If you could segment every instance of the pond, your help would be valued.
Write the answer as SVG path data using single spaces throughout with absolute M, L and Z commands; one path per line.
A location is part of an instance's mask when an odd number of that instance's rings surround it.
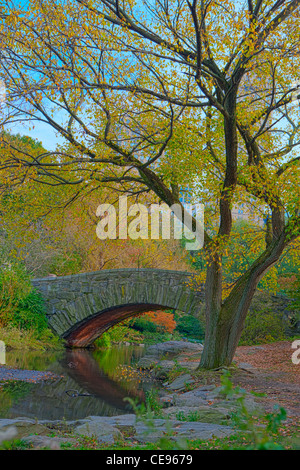
M 147 391 L 156 387 L 152 380 L 146 375 L 136 369 L 135 365 L 144 353 L 144 348 L 140 346 L 115 346 L 105 350 L 68 350 L 58 353 L 41 353 L 8 351 L 6 355 L 6 365 L 16 368 L 46 371 L 56 374 L 57 378 L 35 383 L 31 383 L 19 381 L 8 382 L 0 392 L 0 418 L 11 418 L 23 416 L 40 420 L 46 419 L 53 420 L 69 420 L 78 419 L 93 415 L 102 416 L 111 416 L 132 413 L 132 408 L 129 402 L 123 399 L 129 398 L 139 403 L 143 402 Z

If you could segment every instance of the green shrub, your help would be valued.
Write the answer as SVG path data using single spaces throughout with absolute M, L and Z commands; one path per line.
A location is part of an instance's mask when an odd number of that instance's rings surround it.
M 196 339 L 203 339 L 204 335 L 204 329 L 198 319 L 191 315 L 182 315 L 184 316 L 179 316 L 175 317 L 176 323 L 177 323 L 176 327 L 176 331 L 177 331 L 182 335 L 188 337 L 190 337 Z
M 23 266 L 17 263 L 4 263 L 0 269 L 0 324 L 3 328 L 7 326 L 20 328 L 25 330 L 30 329 L 40 332 L 47 328 L 47 323 L 46 314 L 42 297 L 33 287 L 30 280 L 30 277 Z
M 124 342 L 135 343 L 143 343 L 144 337 L 141 333 L 121 323 L 114 326 L 107 331 L 103 333 L 100 337 L 95 340 L 94 345 L 97 348 L 109 348 L 114 343 L 120 343 Z
M 108 331 L 110 338 L 113 343 L 119 343 L 123 342 L 136 343 L 142 343 L 143 341 L 143 335 L 139 332 L 123 324 L 117 324 Z
M 157 332 L 159 333 L 154 333 L 146 331 L 144 331 L 143 334 L 144 340 L 143 342 L 148 345 L 164 342 L 174 340 L 180 340 L 181 338 L 179 334 L 180 333 L 163 333 Z
M 6 327 L 0 327 L 0 337 L 2 341 L 4 341 L 7 350 L 13 349 L 15 352 L 16 350 L 23 351 L 29 351 L 62 350 L 64 343 L 59 337 L 53 334 L 51 330 L 45 329 L 38 333 L 34 330 L 26 329 L 21 330 L 21 329 L 17 327 L 8 326 Z
M 258 309 L 249 310 L 248 314 L 246 318 L 245 325 L 240 340 L 240 345 L 249 345 L 258 344 L 266 342 L 285 340 L 285 323 L 281 315 L 268 308 L 257 310 Z
M 59 276 L 67 275 L 76 274 L 81 271 L 82 267 L 82 256 L 76 252 L 68 252 L 68 256 L 65 255 L 65 253 L 61 254 L 57 254 L 53 259 L 48 268 L 48 271 L 54 273 Z
M 34 290 L 32 290 L 25 299 L 21 300 L 17 307 L 11 323 L 12 326 L 17 326 L 22 329 L 33 329 L 40 332 L 47 328 L 47 320 L 43 300 L 40 294 Z
M 143 333 L 144 332 L 156 333 L 158 331 L 159 327 L 158 325 L 151 321 L 146 319 L 146 318 L 141 317 L 139 318 L 133 319 L 129 324 L 130 327 Z
M 22 265 L 4 262 L 0 268 L 0 319 L 1 323 L 5 322 L 5 316 L 9 314 L 19 303 L 21 301 L 25 299 L 30 292 L 32 288 L 29 277 Z
M 104 332 L 101 336 L 94 341 L 94 346 L 97 348 L 103 348 L 107 349 L 111 347 L 111 341 L 110 337 L 109 332 Z

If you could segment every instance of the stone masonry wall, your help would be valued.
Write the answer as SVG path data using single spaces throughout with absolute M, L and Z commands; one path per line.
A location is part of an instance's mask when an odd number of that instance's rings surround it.
M 202 287 L 191 287 L 191 283 L 195 285 L 195 279 L 193 273 L 153 269 L 113 269 L 67 276 L 42 278 L 33 280 L 33 284 L 41 293 L 45 301 L 49 325 L 59 336 L 64 337 L 78 325 L 82 324 L 101 312 L 106 311 L 114 307 L 135 304 L 154 304 L 169 308 L 180 310 L 186 313 L 196 315 L 200 310 L 204 295 Z

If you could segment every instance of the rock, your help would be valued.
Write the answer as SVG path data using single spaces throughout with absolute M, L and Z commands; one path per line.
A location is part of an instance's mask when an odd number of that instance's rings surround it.
M 64 444 L 72 443 L 76 443 L 76 439 L 70 438 L 54 437 L 52 438 L 47 436 L 31 435 L 33 436 L 24 437 L 22 440 L 32 445 L 33 448 L 38 449 L 44 449 L 57 450 L 61 450 L 61 445 Z
M 203 386 L 193 389 L 193 390 L 181 395 L 182 399 L 187 399 L 192 398 L 190 399 L 196 398 L 200 398 L 206 400 L 207 402 L 212 401 L 213 397 L 215 397 L 215 393 L 216 387 L 214 386 L 210 389 L 207 388 L 209 387 L 201 387 Z
M 239 363 L 238 362 L 238 367 L 245 370 L 253 372 L 255 368 L 254 367 L 254 366 L 249 363 L 243 362 Z
M 159 379 L 165 379 L 167 376 L 169 371 L 177 367 L 177 366 L 191 371 L 196 370 L 199 365 L 199 361 L 203 347 L 200 343 L 193 343 L 185 341 L 169 341 L 161 343 L 155 344 L 147 347 L 145 354 L 139 361 L 137 364 L 137 368 L 144 369 L 154 369 L 155 377 Z M 188 353 L 188 359 L 186 356 Z
M 249 411 L 259 413 L 263 411 L 263 407 L 256 401 L 254 396 L 250 393 L 245 391 L 231 397 L 229 396 L 225 396 L 221 391 L 221 387 L 216 387 L 210 388 L 208 385 L 203 387 L 199 387 L 191 391 L 180 394 L 173 394 L 171 400 L 174 405 L 179 406 L 189 406 L 191 407 L 205 405 L 217 407 L 233 411 L 241 405 L 237 402 L 237 398 L 243 397 L 243 402 Z M 169 400 L 165 399 L 166 403 Z
M 92 437 L 95 437 L 100 444 L 113 444 L 117 441 L 128 439 L 143 443 L 146 442 L 155 442 L 162 438 L 169 438 L 177 441 L 182 438 L 187 439 L 208 439 L 212 437 L 223 437 L 234 433 L 235 431 L 228 426 L 206 422 L 187 422 L 174 419 L 170 411 L 170 416 L 160 419 L 143 420 L 139 419 L 133 414 L 129 414 L 111 417 L 91 416 L 75 421 L 66 421 L 64 425 L 72 428 L 74 434 Z M 26 442 L 31 443 L 36 449 L 61 449 L 63 444 L 76 442 L 76 438 L 71 438 L 59 437 L 51 438 L 45 435 L 32 435 L 21 437 Z M 0 420 L 0 432 L 13 425 L 20 424 L 19 428 L 26 428 L 28 432 L 33 431 L 33 426 L 39 426 L 48 433 L 60 424 L 58 421 L 47 421 L 42 424 L 33 420 L 22 418 Z M 213 415 L 221 421 L 222 411 L 218 410 L 220 415 Z M 178 411 L 184 411 L 181 406 Z M 206 414 L 206 419 L 209 419 L 208 414 Z M 172 412 L 176 412 L 175 406 Z M 203 409 L 203 413 L 208 412 Z
M 155 378 L 159 379 L 163 379 L 167 378 L 168 375 L 171 370 L 175 368 L 176 365 L 174 361 L 164 360 L 158 362 L 157 363 L 154 368 L 154 372 Z
M 35 424 L 36 421 L 32 419 L 24 417 L 17 417 L 19 418 L 15 418 L 9 419 L 11 418 L 6 418 L 0 419 L 0 429 L 1 431 L 5 429 L 6 427 L 11 426 L 15 426 L 19 424 L 21 426 L 27 424 Z
M 46 426 L 39 423 L 34 420 L 22 417 L 18 418 L 12 419 L 0 419 L 0 431 L 2 432 L 6 430 L 11 426 L 15 428 L 17 433 L 16 438 L 20 439 L 31 434 L 39 434 L 37 435 L 47 434 L 49 431 Z
M 103 421 L 100 416 L 98 421 L 97 419 L 90 420 L 83 424 L 76 427 L 74 431 L 78 434 L 87 436 L 91 437 L 95 437 L 100 444 L 113 444 L 117 441 L 123 439 L 123 435 L 118 428 L 112 425 L 107 423 L 103 424 Z
M 214 408 L 210 406 L 172 406 L 167 408 L 162 411 L 164 416 L 171 418 L 175 418 L 179 420 L 190 421 L 194 421 L 208 423 L 225 424 L 229 422 L 230 416 L 229 410 L 224 408 Z
M 206 386 L 201 386 L 194 389 L 194 390 L 179 394 L 175 393 L 163 396 L 160 397 L 160 402 L 167 406 L 173 405 L 190 406 L 190 407 L 204 405 L 209 405 L 210 400 L 210 393 L 214 391 L 217 388 L 213 385 L 204 385 Z
M 226 437 L 235 434 L 235 430 L 227 426 L 215 424 L 198 422 L 181 422 L 176 421 L 173 428 L 177 429 L 176 430 L 177 436 L 185 437 L 191 440 L 200 439 L 210 439 L 214 437 L 219 438 Z
M 81 424 L 87 424 L 91 422 L 91 421 L 95 421 L 103 426 L 109 425 L 117 427 L 128 426 L 134 426 L 136 422 L 136 415 L 134 414 L 125 414 L 123 415 L 118 415 L 110 417 L 104 416 L 90 416 L 78 423 Z
M 225 437 L 234 434 L 235 430 L 227 426 L 216 424 L 197 422 L 185 422 L 174 420 L 154 419 L 152 422 L 152 428 L 143 422 L 136 424 L 136 431 L 135 440 L 141 443 L 150 442 L 155 442 L 162 438 L 168 438 L 173 441 L 184 439 L 194 440 L 199 439 L 209 439 L 213 437 Z
M 0 381 L 14 381 L 19 380 L 25 382 L 36 383 L 40 381 L 44 381 L 46 380 L 58 378 L 58 376 L 48 371 L 27 370 L 23 369 L 15 369 L 8 366 L 0 365 Z
M 253 397 L 246 396 L 243 401 L 243 403 L 246 409 L 253 414 L 260 414 L 264 412 L 264 408 L 261 404 L 257 403 Z M 235 412 L 239 407 L 240 409 L 240 404 L 237 402 L 236 397 L 235 399 L 229 400 L 222 400 L 218 401 L 218 406 L 220 406 L 224 408 L 227 408 L 233 412 Z
M 178 365 L 183 368 L 192 371 L 196 371 L 199 365 L 199 361 L 184 361 L 182 362 L 178 361 Z
M 184 390 L 186 387 L 186 385 L 191 384 L 195 382 L 191 375 L 189 374 L 183 374 L 175 379 L 172 383 L 166 386 L 167 389 L 170 390 Z
M 179 394 L 175 393 L 171 396 L 167 397 L 162 397 L 160 401 L 165 401 L 167 402 L 171 400 L 174 405 L 189 406 L 193 406 L 208 405 L 212 401 L 210 395 L 215 389 L 215 387 L 211 388 L 210 389 L 209 386 L 199 387 L 187 392 Z
M 154 358 L 153 356 L 144 356 L 138 361 L 137 366 L 138 369 L 152 369 L 159 361 L 159 360 Z
M 201 397 L 194 394 L 188 395 L 185 393 L 182 394 L 177 394 L 173 397 L 174 405 L 179 406 L 194 406 L 207 405 L 208 407 L 208 403 L 206 399 Z
M 141 358 L 137 364 L 137 369 L 145 369 L 154 370 L 154 374 L 157 379 L 163 379 L 167 377 L 169 372 L 177 367 L 180 367 L 191 371 L 195 370 L 198 366 L 199 362 L 181 362 L 170 360 L 160 360 L 152 356 L 145 356 Z
M 210 385 L 205 385 L 197 387 L 197 389 L 195 389 L 195 392 L 199 394 L 200 393 L 205 393 L 207 394 L 212 391 L 215 390 L 216 386 L 212 384 Z
M 194 352 L 203 350 L 203 345 L 199 343 L 194 343 L 183 341 L 169 341 L 160 343 L 149 346 L 146 350 L 146 356 L 152 355 L 158 357 L 169 354 L 179 354 L 185 352 Z

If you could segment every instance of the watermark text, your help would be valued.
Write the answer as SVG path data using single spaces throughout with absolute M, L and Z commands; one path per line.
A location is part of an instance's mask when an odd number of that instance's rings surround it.
M 292 360 L 293 364 L 297 364 L 296 365 L 300 364 L 300 340 L 294 340 L 291 346 L 293 350 L 294 348 L 295 350 L 292 355 Z
M 111 204 L 100 204 L 96 211 L 96 215 L 101 218 L 97 225 L 96 230 L 98 238 L 102 240 L 109 239 L 149 239 L 153 240 L 164 239 L 171 239 L 172 235 L 176 239 L 184 239 L 185 243 L 185 248 L 189 250 L 198 250 L 202 248 L 204 243 L 204 204 L 173 204 L 171 207 L 164 203 L 158 204 L 151 204 L 150 207 L 140 203 L 133 204 L 128 207 L 127 196 L 120 196 L 119 201 L 118 208 Z

